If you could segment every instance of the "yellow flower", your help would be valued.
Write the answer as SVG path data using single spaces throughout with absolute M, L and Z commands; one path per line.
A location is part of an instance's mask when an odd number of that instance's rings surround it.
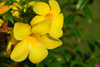
M 53 0 L 49 0 L 49 4 L 48 4 L 44 2 L 36 2 L 33 9 L 35 13 L 39 14 L 33 18 L 30 24 L 32 25 L 30 26 L 32 26 L 37 23 L 44 20 L 49 19 L 53 20 L 52 21 L 52 24 L 51 29 L 49 33 L 51 35 L 54 37 L 58 38 L 62 36 L 63 34 L 62 28 L 63 26 L 63 14 L 59 12 L 61 12 L 61 11 L 59 6 L 57 2 L 58 1 Z
M 17 61 L 15 62 L 20 62 L 26 59 L 29 54 L 29 60 L 33 63 L 38 63 L 45 59 L 47 57 L 48 53 L 47 49 L 53 49 L 61 45 L 62 45 L 62 41 L 61 41 L 58 39 L 54 38 L 51 36 L 45 33 L 48 33 L 50 31 L 51 25 L 51 20 L 46 20 L 41 22 L 40 22 L 36 24 L 34 26 L 33 25 L 31 30 L 31 28 L 28 24 L 22 23 L 18 23 L 20 22 L 15 23 L 14 28 L 14 35 L 15 39 L 22 41 L 18 43 L 15 47 L 10 56 L 12 60 Z
M 5 5 L 4 6 L 5 2 L 1 2 L 3 3 L 0 3 L 0 14 L 2 14 L 6 12 L 10 9 L 11 9 L 12 5 Z

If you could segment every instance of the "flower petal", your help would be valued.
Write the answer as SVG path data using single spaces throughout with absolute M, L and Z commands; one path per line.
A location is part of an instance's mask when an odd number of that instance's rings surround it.
M 19 11 L 12 11 L 12 16 L 15 17 L 19 18 Z
M 12 6 L 8 5 L 3 5 L 5 6 L 0 6 L 0 14 L 2 14 L 8 11 Z
M 21 40 L 25 39 L 29 34 L 30 36 L 31 31 L 31 27 L 27 24 L 23 23 L 16 22 L 18 23 L 15 23 L 14 28 L 14 36 L 17 40 Z
M 28 3 L 30 7 L 31 6 L 35 6 L 33 5 L 37 2 L 36 1 L 32 1 Z
M 13 16 L 19 18 L 19 12 L 17 7 L 12 7 L 13 11 L 11 11 L 12 15 Z
M 56 38 L 60 38 L 63 34 L 63 33 L 62 29 L 57 26 L 53 25 L 52 24 L 51 29 L 49 33 L 50 35 Z
M 36 15 L 38 16 L 36 16 L 32 19 L 30 23 L 32 27 L 34 24 L 35 24 L 44 20 L 44 17 L 42 16 Z
M 59 14 L 52 20 L 52 24 L 50 32 L 49 32 L 51 36 L 56 37 L 54 38 L 58 38 L 62 36 L 63 34 L 62 28 L 63 26 L 64 18 L 62 13 L 60 14 Z
M 63 26 L 64 21 L 64 17 L 62 13 L 58 15 L 53 19 L 55 20 L 52 20 L 54 26 L 56 26 L 60 28 L 64 27 Z
M 39 44 L 34 37 L 30 37 L 29 42 L 30 40 L 30 49 L 29 60 L 33 63 L 38 63 L 45 59 L 47 57 L 48 53 L 47 49 L 42 45 Z
M 58 14 L 59 14 L 61 10 L 60 11 L 60 7 L 57 1 L 53 0 L 49 0 L 49 3 L 51 8 L 51 12 L 52 12 L 57 15 Z
M 17 61 L 15 62 L 20 62 L 26 59 L 29 53 L 28 43 L 24 40 L 20 42 L 15 46 L 15 47 L 10 56 L 12 60 Z
M 13 7 L 16 7 L 18 11 L 18 8 L 22 9 L 22 7 L 18 3 L 13 3 Z M 17 7 L 19 7 L 17 8 Z
M 37 12 L 37 14 L 45 16 L 48 12 L 49 14 L 50 9 L 49 5 L 47 3 L 43 2 L 36 2 L 33 9 L 36 14 Z
M 49 33 L 49 32 L 51 28 L 51 20 L 45 20 L 36 24 L 32 27 L 32 33 L 36 33 L 42 35 L 48 33 Z
M 62 41 L 51 36 L 47 34 L 45 35 L 44 35 L 38 38 L 37 39 L 41 45 L 43 45 L 48 49 L 53 49 L 58 47 L 62 45 Z

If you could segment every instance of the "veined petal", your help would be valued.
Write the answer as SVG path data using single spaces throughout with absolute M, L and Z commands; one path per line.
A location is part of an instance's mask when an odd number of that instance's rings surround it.
M 44 35 L 40 37 L 37 38 L 37 39 L 41 45 L 43 45 L 48 49 L 53 49 L 58 47 L 62 45 L 62 41 L 47 34 L 45 35 Z
M 63 33 L 62 29 L 57 26 L 53 25 L 52 24 L 51 29 L 49 33 L 50 35 L 56 38 L 60 38 L 63 34 Z
M 22 40 L 26 38 L 27 36 L 31 34 L 31 28 L 28 24 L 22 23 L 17 22 L 16 24 L 15 22 L 14 29 L 14 37 L 18 40 Z
M 3 5 L 5 6 L 0 6 L 0 14 L 2 14 L 8 11 L 12 6 L 8 5 Z
M 56 27 L 62 28 L 63 26 L 64 21 L 64 17 L 62 13 L 60 14 L 59 14 L 52 20 L 53 24 L 53 26 L 58 26 Z
M 10 56 L 12 60 L 17 61 L 15 62 L 20 62 L 26 59 L 29 53 L 28 43 L 24 40 L 20 42 L 15 46 L 15 47 Z
M 29 37 L 30 46 L 30 50 L 29 59 L 32 63 L 38 63 L 45 59 L 47 57 L 48 53 L 47 49 L 42 45 L 39 44 L 34 37 Z
M 58 14 L 59 14 L 61 10 L 60 11 L 60 7 L 57 1 L 53 0 L 49 0 L 49 3 L 51 8 L 51 12 L 52 12 L 57 15 Z
M 38 23 L 44 20 L 44 16 L 40 16 L 38 15 L 36 16 L 32 19 L 30 23 L 31 25 L 32 26 L 37 23 Z
M 45 20 L 43 21 L 38 23 L 34 25 L 33 25 L 32 29 L 32 33 L 36 33 L 42 35 L 48 33 L 49 33 L 49 32 L 51 28 L 51 20 Z
M 50 9 L 49 5 L 47 3 L 43 2 L 36 2 L 33 8 L 34 12 L 40 15 L 41 15 L 45 16 L 48 12 L 49 14 Z

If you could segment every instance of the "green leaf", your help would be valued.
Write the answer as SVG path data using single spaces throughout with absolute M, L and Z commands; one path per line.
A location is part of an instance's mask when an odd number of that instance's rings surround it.
M 0 57 L 0 63 L 1 61 L 7 63 L 9 64 L 14 62 L 8 57 L 2 56 L 0 56 Z
M 89 59 L 88 66 L 89 67 L 95 67 L 95 62 L 92 58 L 90 61 Z
M 72 30 L 76 36 L 79 40 L 81 39 L 81 35 L 79 31 L 76 29 L 72 27 L 71 28 Z
M 83 48 L 75 46 L 74 45 L 74 49 L 78 51 L 87 53 L 87 51 Z
M 99 49 L 100 49 L 100 44 L 96 41 L 94 42 Z
M 92 52 L 95 50 L 95 47 L 93 42 L 89 41 L 88 40 L 88 44 Z
M 72 23 L 73 19 L 74 21 L 75 15 L 71 14 L 69 16 L 65 18 L 65 24 L 64 22 L 65 27 Z
M 90 39 L 88 40 L 95 41 L 95 38 L 89 35 L 90 36 L 86 36 Z
M 12 24 L 14 24 L 13 19 L 14 18 L 10 15 L 7 15 L 6 19 L 7 18 L 10 22 L 11 20 Z
M 82 18 L 84 18 L 86 17 L 82 14 L 78 14 L 76 15 Z
M 64 7 L 73 6 L 74 4 L 75 3 L 70 3 L 66 2 L 67 3 L 63 3 L 60 7 L 62 10 Z
M 40 0 L 34 0 L 38 2 Z
M 64 57 L 57 55 L 56 56 L 57 61 L 61 64 L 65 64 L 66 62 Z
M 62 65 L 55 60 L 55 61 L 50 62 L 46 62 L 47 67 L 62 67 Z
M 91 59 L 96 57 L 100 57 L 100 52 L 98 51 L 96 51 L 92 53 Z
M 0 52 L 0 54 L 4 51 L 4 47 L 3 49 L 1 45 Z
M 100 37 L 98 38 L 96 38 L 95 41 L 100 41 Z
M 89 0 L 88 4 L 92 4 L 94 1 L 95 0 Z
M 10 65 L 4 62 L 0 62 L 0 67 L 12 67 Z
M 88 0 L 79 0 L 76 6 L 77 11 L 79 11 L 85 7 L 88 2 Z
M 82 65 L 82 61 L 78 60 L 75 60 L 71 62 L 71 66 L 76 65 Z
M 64 62 L 65 60 L 68 61 L 69 61 L 71 57 L 70 53 L 66 51 L 66 50 L 61 47 L 59 47 L 60 49 L 60 51 L 63 56 L 62 57 L 64 56 L 63 60 L 65 58 Z
M 93 22 L 93 19 L 92 14 L 88 7 L 86 5 L 83 9 L 83 10 L 85 14 L 86 19 L 87 18 L 89 22 Z
M 41 61 L 40 63 L 36 64 L 36 67 L 44 67 L 44 65 Z

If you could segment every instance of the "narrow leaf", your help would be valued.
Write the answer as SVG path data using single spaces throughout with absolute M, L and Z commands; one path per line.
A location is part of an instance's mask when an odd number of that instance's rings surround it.
M 90 41 L 88 41 L 88 45 L 89 45 L 91 51 L 93 52 L 95 49 L 94 43 Z
M 99 51 L 95 51 L 94 53 L 93 51 L 91 58 L 100 57 L 100 52 Z
M 65 6 L 66 7 L 74 5 L 74 3 L 70 3 L 66 2 L 67 3 L 63 3 L 60 7 L 62 10 Z
M 13 18 L 10 14 L 9 16 L 8 14 L 7 19 L 13 23 L 11 24 L 14 24 L 13 19 Z
M 91 51 L 93 52 L 95 49 L 95 48 L 94 44 L 90 41 L 88 41 L 88 45 L 89 45 Z
M 83 9 L 83 10 L 85 14 L 86 19 L 87 18 L 89 22 L 93 22 L 93 19 L 92 14 L 88 7 L 86 5 Z
M 79 31 L 76 29 L 72 27 L 71 28 L 72 30 L 76 36 L 79 40 L 81 39 L 81 35 Z
M 82 61 L 79 60 L 75 60 L 71 62 L 72 67 L 74 65 L 82 65 Z
M 100 44 L 96 41 L 94 42 L 99 49 L 100 49 Z
M 85 49 L 79 47 L 75 47 L 75 50 L 82 52 L 88 53 L 87 52 Z
M 78 2 L 76 6 L 77 11 L 79 11 L 84 8 L 84 7 L 88 2 L 88 0 L 78 0 Z
M 64 23 L 65 27 L 72 23 L 73 19 L 74 21 L 75 15 L 71 14 L 69 16 L 65 18 L 65 25 Z

